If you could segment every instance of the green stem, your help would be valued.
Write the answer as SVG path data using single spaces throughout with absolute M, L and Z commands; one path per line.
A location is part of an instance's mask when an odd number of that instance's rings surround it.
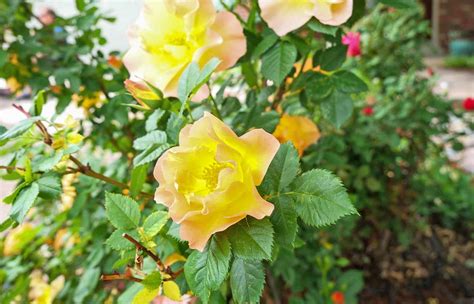
M 218 108 L 217 103 L 213 96 L 212 95 L 209 85 L 208 84 L 209 94 L 209 98 L 211 101 L 212 106 L 214 114 L 221 120 L 222 120 L 222 116 Z
M 190 102 L 189 100 L 185 102 L 188 113 L 189 119 L 190 119 L 193 124 L 194 122 L 194 120 L 192 116 L 192 111 L 190 105 L 189 101 Z
M 235 12 L 234 12 L 232 8 L 227 5 L 223 0 L 219 0 L 220 3 L 226 10 L 234 15 L 244 27 L 247 27 L 247 22 L 239 15 Z

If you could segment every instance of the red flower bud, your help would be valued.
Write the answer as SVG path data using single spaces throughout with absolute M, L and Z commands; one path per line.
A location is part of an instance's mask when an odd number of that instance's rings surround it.
M 344 295 L 345 294 L 340 291 L 336 291 L 331 294 L 331 299 L 333 304 L 344 304 L 345 300 Z
M 348 46 L 347 55 L 349 57 L 356 57 L 361 55 L 361 48 L 360 43 L 361 45 L 360 38 L 360 33 L 356 32 L 348 32 L 347 34 L 342 37 L 342 44 L 343 44 Z
M 368 106 L 362 109 L 362 111 L 363 115 L 368 116 L 372 116 L 374 113 L 374 111 L 372 107 L 370 106 Z
M 463 101 L 463 108 L 467 111 L 474 111 L 474 98 L 469 97 L 467 98 Z

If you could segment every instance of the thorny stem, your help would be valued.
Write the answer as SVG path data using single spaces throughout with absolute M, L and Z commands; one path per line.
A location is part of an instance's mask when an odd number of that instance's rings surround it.
M 132 272 L 133 271 L 141 274 L 141 269 L 143 265 L 143 259 L 139 252 L 142 251 L 148 255 L 156 264 L 161 272 L 164 272 L 172 278 L 164 279 L 167 280 L 174 279 L 180 275 L 183 271 L 183 268 L 178 271 L 174 272 L 170 268 L 165 266 L 158 256 L 149 250 L 138 241 L 134 239 L 131 235 L 125 233 L 121 235 L 134 245 L 137 251 L 135 259 L 135 267 L 139 269 L 132 270 L 128 265 L 124 273 L 104 274 L 99 278 L 103 281 L 125 280 L 137 282 L 142 282 L 143 280 L 135 277 Z
M 267 272 L 267 281 L 271 291 L 273 299 L 275 304 L 281 304 L 280 297 L 280 295 L 274 279 L 270 272 L 269 271 L 265 271 Z
M 11 170 L 16 170 L 25 171 L 25 169 L 20 167 L 10 166 L 0 166 L 0 169 Z
M 77 167 L 77 169 L 70 171 L 66 172 L 69 174 L 77 172 L 83 173 L 83 174 L 103 181 L 110 184 L 118 187 L 122 189 L 128 189 L 129 187 L 128 185 L 106 176 L 95 171 L 88 165 L 85 165 L 71 154 L 70 159 Z M 42 122 L 39 121 L 35 123 L 40 130 L 44 137 L 44 142 L 51 146 L 52 142 L 51 136 Z M 12 105 L 17 109 L 28 117 L 32 116 L 26 111 L 25 111 L 23 107 L 18 105 Z M 152 194 L 144 192 L 140 192 L 139 195 L 147 199 L 153 199 L 154 196 Z
M 158 256 L 156 256 L 153 252 L 149 250 L 139 242 L 133 238 L 133 237 L 128 234 L 125 233 L 121 235 L 133 244 L 134 244 L 137 250 L 141 250 L 151 258 L 152 258 L 157 265 L 160 271 L 164 272 L 169 275 L 170 275 L 171 279 L 174 279 L 180 275 L 183 271 L 183 269 L 179 270 L 180 271 L 173 272 L 170 267 L 166 267 Z
M 221 120 L 222 120 L 222 117 L 217 105 L 217 103 L 215 99 L 212 94 L 209 84 L 208 83 L 209 95 L 209 99 L 211 100 L 212 106 L 217 117 Z
M 52 143 L 52 139 L 51 136 L 44 125 L 41 121 L 40 121 L 35 122 L 35 123 L 43 135 L 44 137 L 44 142 L 49 145 L 53 144 Z M 31 117 L 30 113 L 29 113 L 20 105 L 13 104 L 13 107 L 18 110 L 22 113 L 27 117 L 29 118 Z
M 128 234 L 124 233 L 122 236 L 136 246 L 136 248 L 141 250 L 145 253 L 151 258 L 153 259 L 161 271 L 164 271 L 166 267 L 165 266 L 158 256 L 157 256 L 152 252 L 149 250 L 139 242 L 133 238 L 133 237 Z
M 118 274 L 108 274 L 110 275 L 105 274 L 101 275 L 100 279 L 103 281 L 124 280 L 127 280 L 137 282 L 142 282 L 142 279 L 140 279 L 128 274 L 120 274 L 116 273 Z
M 277 110 L 279 105 L 281 102 L 283 98 L 284 93 L 285 91 L 283 83 L 278 89 L 278 90 L 275 96 L 274 100 L 272 104 L 272 108 L 273 110 Z

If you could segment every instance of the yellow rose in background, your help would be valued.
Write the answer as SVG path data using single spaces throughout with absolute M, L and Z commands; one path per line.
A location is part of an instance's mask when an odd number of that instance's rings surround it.
M 52 304 L 56 296 L 57 296 L 64 286 L 65 280 L 64 276 L 59 276 L 48 285 L 48 277 L 41 272 L 41 271 L 36 269 L 31 273 L 30 278 L 30 284 L 29 297 L 32 304 Z
M 6 81 L 7 86 L 11 93 L 16 93 L 22 89 L 22 84 L 18 82 L 18 80 L 14 77 L 9 77 Z
M 292 116 L 285 114 L 283 114 L 278 125 L 273 134 L 281 143 L 284 143 L 290 141 L 293 143 L 298 152 L 301 157 L 305 149 L 311 145 L 317 142 L 320 137 L 320 133 L 319 130 L 313 121 L 303 116 Z
M 135 81 L 145 80 L 160 89 L 168 96 L 176 96 L 178 81 L 185 68 L 193 61 L 198 63 L 201 68 L 214 56 L 222 61 L 216 70 L 223 70 L 233 66 L 246 51 L 246 43 L 242 28 L 236 17 L 229 12 L 217 12 L 211 0 L 164 0 L 158 1 L 146 0 L 144 8 L 138 21 L 130 30 L 130 39 L 131 48 L 124 57 L 123 62 Z M 205 92 L 201 92 L 199 97 L 205 97 Z
M 289 32 L 297 29 L 309 21 L 314 15 L 321 23 L 334 26 L 340 25 L 347 21 L 352 16 L 353 0 L 259 0 L 259 5 L 261 9 L 261 15 L 270 28 L 272 28 L 279 36 L 283 36 Z
M 271 162 L 279 147 L 278 141 L 270 134 L 261 129 L 253 130 L 240 137 L 221 121 L 209 113 L 205 113 L 203 117 L 194 123 L 183 128 L 180 133 L 179 146 L 170 149 L 159 158 L 154 170 L 154 175 L 160 185 L 155 194 L 155 201 L 168 207 L 171 218 L 180 225 L 180 237 L 189 242 L 189 247 L 202 251 L 210 237 L 215 233 L 224 230 L 249 215 L 255 218 L 260 219 L 271 214 L 274 206 L 262 198 L 256 188 L 262 181 Z
M 26 246 L 34 239 L 39 230 L 38 226 L 36 229 L 31 223 L 23 223 L 23 224 L 13 229 L 11 229 L 5 239 L 3 255 L 6 256 L 11 256 L 18 255 L 23 249 Z

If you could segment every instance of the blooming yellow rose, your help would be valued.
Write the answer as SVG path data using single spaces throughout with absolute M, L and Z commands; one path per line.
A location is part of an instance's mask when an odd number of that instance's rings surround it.
M 255 218 L 260 219 L 271 214 L 273 210 L 273 205 L 262 198 L 256 188 L 262 181 L 270 163 L 279 148 L 279 143 L 272 135 L 260 129 L 253 130 L 240 137 L 221 121 L 209 113 L 205 113 L 204 117 L 182 129 L 179 138 L 179 146 L 170 149 L 159 158 L 154 170 L 154 175 L 160 185 L 155 194 L 155 201 L 168 207 L 171 218 L 180 225 L 180 237 L 189 242 L 190 247 L 202 251 L 212 234 L 224 230 L 249 215 Z
M 261 9 L 261 13 L 262 17 L 267 23 L 278 35 L 282 36 L 300 27 L 310 20 L 314 16 L 322 23 L 335 26 L 342 24 L 348 20 L 352 14 L 353 0 L 259 0 L 259 5 Z
M 313 121 L 303 116 L 292 116 L 285 114 L 283 114 L 278 125 L 273 134 L 281 143 L 284 143 L 290 141 L 293 143 L 298 152 L 301 157 L 305 149 L 316 142 L 317 142 L 320 137 L 320 133 L 319 130 Z
M 130 39 L 131 48 L 122 60 L 132 76 L 138 81 L 145 80 L 162 90 L 168 96 L 176 96 L 178 80 L 184 70 L 192 61 L 196 62 L 202 67 L 214 56 L 222 61 L 216 70 L 223 70 L 234 65 L 237 61 L 246 51 L 246 44 L 241 25 L 235 16 L 228 12 L 217 12 L 211 0 L 146 0 L 143 11 L 137 22 L 130 30 Z

